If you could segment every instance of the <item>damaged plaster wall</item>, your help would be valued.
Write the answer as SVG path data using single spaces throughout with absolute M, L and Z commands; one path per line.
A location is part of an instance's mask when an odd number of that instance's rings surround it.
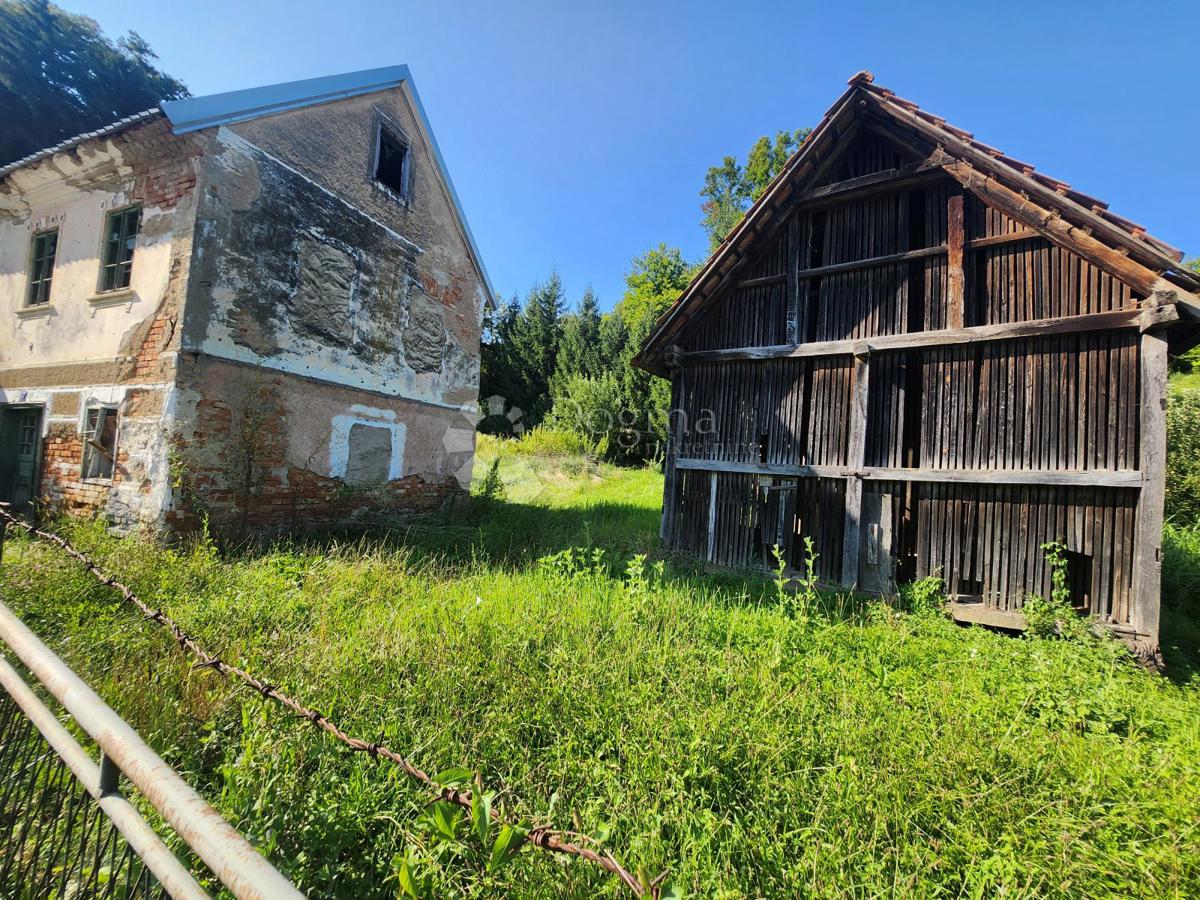
M 188 490 L 196 499 L 194 512 L 204 513 L 217 529 L 281 530 L 345 523 L 364 512 L 391 509 L 410 511 L 436 508 L 456 496 L 463 486 L 458 474 L 469 469 L 473 446 L 454 448 L 455 431 L 472 427 L 460 412 L 364 392 L 328 382 L 316 381 L 204 355 L 182 354 L 177 404 L 179 457 L 187 468 Z
M 382 393 L 453 407 L 474 401 L 478 387 L 478 325 L 463 330 L 457 308 L 442 294 L 430 296 L 424 249 L 405 236 L 334 195 L 224 127 L 217 133 L 219 152 L 206 159 L 183 347 L 212 355 Z M 477 318 L 473 299 L 463 298 L 471 319 Z
M 0 402 L 43 406 L 43 456 L 39 494 L 55 510 L 84 513 L 100 512 L 119 529 L 159 526 L 170 503 L 169 416 L 180 315 L 191 252 L 197 143 L 172 136 L 166 123 L 160 119 L 106 139 L 92 141 L 15 171 L 0 182 Z M 135 203 L 143 208 L 128 290 L 99 292 L 104 223 L 107 212 Z M 82 479 L 83 421 L 89 404 L 111 404 L 119 409 L 117 455 L 112 479 Z M 49 304 L 32 310 L 25 307 L 31 237 L 46 228 L 58 228 L 58 243 Z
M 103 295 L 99 292 L 102 235 L 106 213 L 131 204 L 134 173 L 121 150 L 110 141 L 107 147 L 76 158 L 62 153 L 41 165 L 12 173 L 0 195 L 0 367 L 74 363 L 87 359 L 112 359 L 127 352 L 124 337 L 135 324 L 153 314 L 168 287 L 175 210 L 145 205 L 129 290 Z M 49 304 L 44 310 L 24 310 L 32 234 L 57 227 L 59 236 Z
M 422 132 L 406 85 L 390 89 L 309 108 L 286 112 L 230 126 L 232 130 L 268 154 L 421 248 L 415 263 L 419 290 L 441 313 L 447 334 L 442 401 L 453 404 L 476 402 L 478 351 L 486 292 L 463 229 L 437 165 L 427 135 Z M 381 122 L 410 144 L 410 182 L 406 198 L 402 202 L 375 181 L 373 171 L 377 133 Z
M 208 360 L 224 360 L 271 373 L 280 423 L 271 489 L 292 490 L 297 470 L 360 487 L 371 480 L 395 484 L 416 478 L 427 484 L 468 487 L 473 456 L 473 422 L 463 408 L 473 406 L 478 394 L 480 322 L 485 294 L 449 207 L 438 193 L 419 203 L 420 194 L 433 190 L 431 165 L 414 143 L 412 204 L 375 208 L 338 181 L 322 184 L 313 175 L 353 171 L 361 182 L 371 173 L 375 118 L 372 103 L 354 99 L 211 131 L 215 151 L 205 158 L 182 346 L 198 367 Z M 198 380 L 180 387 L 180 422 L 199 417 L 181 430 L 186 445 L 190 427 L 209 445 L 204 491 L 232 502 L 208 415 L 218 403 L 216 421 L 226 414 L 218 404 L 247 392 L 232 387 L 232 374 Z M 352 134 L 353 138 L 336 153 L 312 135 Z M 275 152 L 288 152 L 287 162 L 255 145 L 240 130 L 270 141 Z M 420 242 L 434 237 L 438 241 L 436 255 Z M 315 168 L 307 160 L 314 153 L 325 164 Z M 454 266 L 454 274 L 433 264 Z M 378 460 L 394 451 L 386 466 Z M 301 159 L 313 172 L 300 171 Z M 453 255 L 441 244 L 455 244 Z

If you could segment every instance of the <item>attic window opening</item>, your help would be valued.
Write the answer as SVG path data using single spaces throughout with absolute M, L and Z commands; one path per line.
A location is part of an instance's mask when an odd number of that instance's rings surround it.
M 410 162 L 410 148 L 406 141 L 390 129 L 381 124 L 378 131 L 377 148 L 374 177 L 378 183 L 401 199 L 407 199 Z

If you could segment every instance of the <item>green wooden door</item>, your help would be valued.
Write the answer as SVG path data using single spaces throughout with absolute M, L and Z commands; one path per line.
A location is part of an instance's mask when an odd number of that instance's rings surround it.
M 37 486 L 42 411 L 40 407 L 10 407 L 0 410 L 0 501 L 8 502 L 16 509 L 22 509 L 33 499 Z

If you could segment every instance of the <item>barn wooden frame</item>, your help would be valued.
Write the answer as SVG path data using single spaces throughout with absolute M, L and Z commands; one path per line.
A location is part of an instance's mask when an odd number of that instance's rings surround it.
M 673 382 L 661 537 L 672 548 L 727 566 L 770 567 L 772 546 L 780 545 L 794 571 L 801 568 L 806 537 L 816 545 L 818 579 L 850 588 L 890 594 L 899 581 L 939 574 L 959 619 L 1021 629 L 1024 596 L 1051 591 L 1042 544 L 1063 541 L 1075 605 L 1147 652 L 1157 648 L 1165 455 L 1167 352 L 1192 346 L 1200 334 L 1199 278 L 1179 265 L 1183 255 L 1093 199 L 980 142 L 860 74 L 657 325 L 634 363 Z

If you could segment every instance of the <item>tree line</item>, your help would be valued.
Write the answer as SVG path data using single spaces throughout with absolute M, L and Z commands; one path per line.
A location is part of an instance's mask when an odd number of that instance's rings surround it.
M 485 318 L 481 357 L 480 394 L 486 404 L 492 397 L 504 398 L 505 410 L 489 408 L 482 427 L 497 434 L 527 429 L 545 423 L 576 432 L 608 459 L 628 462 L 653 456 L 665 440 L 669 385 L 630 364 L 658 318 L 684 290 L 694 271 L 678 249 L 661 244 L 634 258 L 625 279 L 625 291 L 610 313 L 601 313 L 596 295 L 589 286 L 576 304 L 569 308 L 558 272 L 552 271 L 545 281 L 535 285 L 522 301 L 515 297 Z
M 569 306 L 559 276 L 553 271 L 521 300 L 516 296 L 485 318 L 482 347 L 480 395 L 485 406 L 491 398 L 504 398 L 505 409 L 487 409 L 482 429 L 496 433 L 512 433 L 545 424 L 575 432 L 608 460 L 630 463 L 654 458 L 665 448 L 670 384 L 632 366 L 631 362 L 657 321 L 688 285 L 700 263 L 688 263 L 679 249 L 662 243 L 631 260 L 623 294 L 611 312 L 601 314 L 596 294 L 588 286 L 576 304 Z M 761 137 L 749 149 L 744 164 L 732 155 L 707 171 L 701 191 L 701 224 L 714 251 L 807 136 L 808 128 Z

